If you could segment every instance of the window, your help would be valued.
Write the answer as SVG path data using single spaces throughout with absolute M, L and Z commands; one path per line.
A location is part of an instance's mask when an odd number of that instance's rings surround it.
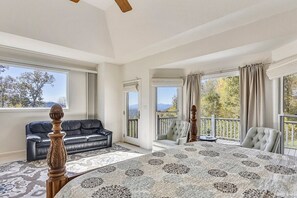
M 214 114 L 216 117 L 227 118 L 239 118 L 240 114 L 240 109 L 239 86 L 239 76 L 232 76 L 230 77 L 225 77 L 210 79 L 206 79 L 202 80 L 201 87 L 201 109 L 202 117 L 210 117 Z
M 283 110 L 285 114 L 296 115 L 297 115 L 297 74 L 294 74 L 290 75 L 283 77 Z
M 227 77 L 224 77 L 208 79 L 203 79 L 201 85 L 201 115 L 200 135 L 212 135 L 222 139 L 230 140 L 239 141 L 240 133 L 240 108 L 239 85 L 239 76 L 231 76 Z
M 33 68 L 28 68 L 11 65 L 5 65 L 1 64 L 0 67 L 0 109 L 21 108 L 48 108 L 57 103 L 66 109 L 67 105 L 67 79 L 68 77 L 67 72 L 47 71 Z
M 156 115 L 157 121 L 156 125 L 157 131 L 157 135 L 165 135 L 169 127 L 173 120 L 177 119 L 180 115 L 181 109 L 180 110 L 181 104 L 180 106 L 181 100 L 181 96 L 182 88 L 180 87 L 156 87 L 156 91 L 157 95 L 156 100 L 157 100 L 156 105 Z
M 177 104 L 178 106 L 178 88 L 176 87 L 157 87 L 157 112 L 177 112 L 178 109 Z
M 294 74 L 283 77 L 283 112 L 286 116 L 283 116 L 283 121 L 281 122 L 281 126 L 283 134 L 284 142 L 284 147 L 288 148 L 292 148 L 296 149 L 297 147 L 297 74 Z M 285 151 L 285 153 L 289 150 Z

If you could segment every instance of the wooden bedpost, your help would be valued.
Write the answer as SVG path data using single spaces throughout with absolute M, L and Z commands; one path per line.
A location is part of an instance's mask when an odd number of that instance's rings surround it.
M 192 114 L 191 119 L 191 129 L 190 142 L 194 142 L 197 141 L 197 122 L 196 115 L 197 109 L 195 105 L 193 105 L 191 109 Z
M 66 168 L 65 166 L 67 158 L 67 153 L 65 148 L 63 139 L 65 135 L 65 132 L 61 132 L 62 128 L 61 127 L 61 119 L 63 118 L 64 114 L 63 110 L 61 106 L 57 104 L 54 104 L 51 109 L 49 115 L 52 120 L 53 132 L 48 134 L 51 141 L 49 150 L 47 156 L 47 163 L 49 167 L 48 172 L 48 178 L 46 182 L 46 190 L 47 198 L 53 198 L 62 187 L 68 182 L 68 178 L 66 175 Z

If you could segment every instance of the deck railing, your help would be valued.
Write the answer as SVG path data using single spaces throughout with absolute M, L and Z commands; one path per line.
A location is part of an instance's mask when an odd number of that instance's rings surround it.
M 281 115 L 280 118 L 280 128 L 283 134 L 283 137 L 284 147 L 289 148 L 297 149 L 297 116 L 295 115 Z
M 201 117 L 200 132 L 201 135 L 208 135 L 209 132 L 211 135 L 221 139 L 237 141 L 239 141 L 240 137 L 239 135 L 240 133 L 240 119 L 234 118 L 217 118 L 213 115 L 212 117 Z
M 160 135 L 165 135 L 167 132 L 172 122 L 172 121 L 177 119 L 177 112 L 157 112 L 156 117 L 157 115 L 156 124 L 157 127 L 156 132 L 156 137 Z
M 128 119 L 127 132 L 127 136 L 129 137 L 138 138 L 138 119 Z

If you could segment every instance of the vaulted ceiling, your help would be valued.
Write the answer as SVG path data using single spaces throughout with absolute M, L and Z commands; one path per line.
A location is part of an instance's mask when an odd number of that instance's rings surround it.
M 109 62 L 120 64 L 137 64 L 140 60 L 146 64 L 164 65 L 169 66 L 178 63 L 183 63 L 205 60 L 204 56 L 211 57 L 217 57 L 221 54 L 245 54 L 250 54 L 270 51 L 297 38 L 297 2 L 293 0 L 206 0 L 130 0 L 133 11 L 123 14 L 113 0 L 83 0 L 79 3 L 75 4 L 67 0 L 0 0 L 0 46 L 6 47 L 94 63 Z

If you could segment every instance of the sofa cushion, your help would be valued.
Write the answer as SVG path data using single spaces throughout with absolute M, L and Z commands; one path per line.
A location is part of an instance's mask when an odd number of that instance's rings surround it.
M 96 120 L 82 120 L 81 122 L 83 130 L 84 129 L 99 129 L 103 128 L 101 122 L 102 121 Z
M 91 135 L 87 135 L 86 137 L 88 141 L 96 141 L 107 140 L 107 136 L 105 136 L 97 134 L 93 134 Z
M 68 121 L 63 121 L 61 126 L 63 131 L 72 131 L 79 130 L 81 127 L 81 122 L 78 120 L 70 120 Z
M 65 136 L 64 141 L 65 144 L 75 144 L 80 143 L 87 142 L 87 140 L 86 136 L 78 135 L 74 135 L 70 136 Z
M 50 145 L 50 139 L 48 138 L 43 138 L 42 137 L 41 142 L 36 143 L 36 147 L 38 148 L 43 147 L 49 147 Z
M 47 133 L 52 132 L 52 126 L 51 122 L 45 121 L 43 122 L 33 122 L 29 124 L 30 131 L 34 134 L 35 133 Z
M 75 135 L 80 135 L 81 134 L 81 130 L 78 129 L 76 130 L 63 131 L 67 134 L 66 135 L 70 136 Z
M 98 135 L 99 129 L 81 129 L 81 133 L 85 135 L 96 134 L 97 133 Z

